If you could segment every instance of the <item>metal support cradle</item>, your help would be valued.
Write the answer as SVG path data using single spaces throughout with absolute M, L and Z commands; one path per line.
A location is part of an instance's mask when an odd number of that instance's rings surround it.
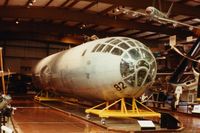
M 132 98 L 132 103 L 130 104 L 125 102 L 125 98 L 122 98 L 110 104 L 108 103 L 110 102 L 105 102 L 93 107 L 89 109 L 87 109 L 84 111 L 88 114 L 93 114 L 97 115 L 102 118 L 117 117 L 143 117 L 159 117 L 161 116 L 160 113 L 158 113 L 154 111 L 138 101 L 134 98 Z M 113 106 L 119 104 L 120 102 L 121 106 L 120 109 L 112 109 Z M 131 108 L 129 110 L 127 105 L 131 106 Z

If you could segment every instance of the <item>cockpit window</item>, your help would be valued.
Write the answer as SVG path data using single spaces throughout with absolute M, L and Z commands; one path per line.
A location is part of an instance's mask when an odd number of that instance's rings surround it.
M 126 52 L 123 56 L 124 59 L 129 59 L 129 57 L 127 53 Z
M 122 40 L 126 40 L 125 41 L 129 40 L 129 38 L 122 38 Z
M 103 43 L 97 50 L 97 52 L 100 52 L 103 48 L 105 45 Z
M 128 52 L 132 58 L 133 59 L 137 60 L 141 58 L 140 53 L 139 54 L 138 50 L 134 49 L 132 49 Z
M 106 41 L 106 43 L 108 43 L 116 39 L 113 38 Z
M 126 61 L 122 59 L 121 63 L 120 64 L 120 69 L 121 67 L 120 71 L 122 75 L 123 79 L 124 78 L 131 75 L 135 72 L 134 63 L 127 61 Z
M 152 62 L 154 63 L 151 63 L 150 67 L 155 68 L 156 68 L 156 62 Z M 152 69 L 151 68 L 150 73 L 155 74 L 156 74 L 156 69 Z
M 138 68 L 145 67 L 149 69 L 150 66 L 149 65 L 145 60 L 142 60 L 138 61 L 138 62 L 136 66 L 136 68 Z
M 125 43 L 120 43 L 122 44 L 118 44 L 120 45 L 118 46 L 126 50 L 127 49 L 130 47 Z
M 115 45 L 121 42 L 119 39 L 115 39 L 115 40 L 110 43 L 114 45 Z
M 137 86 L 139 86 L 143 85 L 145 80 L 146 80 L 147 71 L 143 69 L 142 69 L 138 71 L 137 74 L 138 81 L 137 82 Z
M 103 52 L 110 52 L 110 51 L 113 47 L 114 46 L 108 45 L 104 48 Z
M 100 44 L 97 44 L 92 51 L 93 52 L 95 52 L 98 47 Z
M 135 41 L 135 45 L 136 44 L 140 47 L 142 47 L 142 45 L 139 41 Z
M 134 42 L 130 41 L 127 41 L 129 45 L 130 44 L 133 48 L 134 47 L 136 46 Z
M 122 50 L 118 48 L 114 48 L 111 53 L 116 55 L 120 55 L 124 52 Z
M 145 50 L 143 49 L 141 49 L 141 53 L 144 53 L 142 54 L 142 58 L 148 59 L 147 60 L 148 62 L 152 62 L 153 59 L 151 54 Z
M 113 38 L 107 39 L 104 43 L 100 43 L 95 46 L 92 50 L 92 52 L 99 52 L 108 53 L 120 56 L 120 55 L 124 54 L 123 53 L 128 55 L 128 58 L 131 58 L 137 60 L 142 58 L 146 58 L 149 62 L 152 62 L 152 55 L 148 53 L 148 51 L 149 49 L 144 46 L 143 45 L 143 44 L 136 40 L 133 40 L 129 38 L 123 37 L 119 37 L 121 38 Z M 134 46 L 134 50 L 133 48 Z

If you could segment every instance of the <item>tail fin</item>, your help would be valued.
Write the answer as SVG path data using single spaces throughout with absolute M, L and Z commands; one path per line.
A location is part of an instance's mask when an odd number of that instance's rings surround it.
M 167 14 L 166 15 L 168 18 L 171 13 L 174 3 L 173 1 L 169 9 L 168 10 Z

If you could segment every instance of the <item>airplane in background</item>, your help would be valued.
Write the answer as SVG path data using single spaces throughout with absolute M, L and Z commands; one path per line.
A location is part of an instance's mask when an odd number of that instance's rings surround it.
M 175 51 L 183 57 L 182 61 L 180 63 L 177 67 L 174 73 L 157 73 L 157 78 L 151 88 L 149 92 L 144 93 L 141 98 L 142 102 L 146 102 L 149 100 L 155 102 L 162 102 L 158 100 L 160 96 L 161 97 L 159 92 L 165 92 L 159 89 L 163 87 L 162 86 L 166 85 L 166 89 L 168 92 L 167 97 L 168 95 L 168 101 L 172 101 L 170 103 L 172 107 L 172 103 L 176 109 L 177 105 L 181 105 L 186 106 L 184 105 L 190 106 L 194 106 L 193 110 L 190 111 L 193 113 L 200 113 L 200 104 L 198 104 L 198 101 L 200 101 L 200 79 L 199 81 L 200 73 L 200 62 L 199 58 L 200 44 L 200 38 L 196 39 L 195 39 L 194 43 L 190 49 L 188 53 L 182 53 L 175 47 L 176 45 L 176 36 L 172 36 L 171 35 L 169 44 Z M 175 101 L 171 98 L 175 95 Z M 158 94 L 156 96 L 154 99 L 154 94 Z M 172 102 L 173 101 L 174 101 L 174 105 Z M 190 66 L 189 68 L 187 67 Z M 189 72 L 187 71 L 190 70 Z
M 195 94 L 196 93 L 195 99 L 198 101 L 200 100 L 200 85 L 199 87 L 200 82 L 199 78 L 200 74 L 199 65 L 199 60 L 200 42 L 200 38 L 198 38 L 191 48 L 187 54 L 188 55 L 183 56 L 183 58 L 178 67 L 177 67 L 169 81 L 172 84 L 176 86 L 181 88 L 184 87 L 188 89 L 186 90 L 190 90 L 189 91 L 190 96 L 188 95 L 187 99 L 193 99 L 188 101 L 194 101 L 194 95 L 193 98 L 191 97 L 192 92 L 191 92 L 193 89 Z M 190 81 L 182 83 L 181 80 L 182 77 L 184 72 L 187 68 L 188 65 L 191 64 L 192 61 L 193 72 L 195 76 L 195 78 L 194 80 L 190 82 Z M 180 95 L 181 93 L 182 95 L 182 88 L 181 91 L 177 93 L 178 97 L 176 97 L 178 102 Z M 187 56 L 195 58 L 197 60 L 192 60 Z M 200 113 L 200 109 L 199 107 L 198 113 Z
M 174 26 L 172 27 L 182 26 L 186 27 L 191 31 L 195 33 L 195 35 L 200 36 L 200 27 L 195 26 L 185 23 L 174 20 L 169 18 L 169 16 L 172 10 L 173 4 L 174 3 L 172 3 L 167 13 L 164 13 L 156 8 L 152 6 L 150 6 L 145 9 L 145 13 L 137 11 L 132 11 L 134 10 L 127 9 L 123 7 L 119 7 L 115 9 L 116 12 L 120 12 L 124 14 L 131 15 L 134 17 L 137 17 L 142 16 L 147 17 L 149 21 L 154 21 L 159 23 L 162 24 L 166 25 L 167 24 L 171 24 Z

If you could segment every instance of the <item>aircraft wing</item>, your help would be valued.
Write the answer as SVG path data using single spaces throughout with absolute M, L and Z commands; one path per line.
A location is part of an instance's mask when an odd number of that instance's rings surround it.
M 130 15 L 134 17 L 145 16 L 146 18 L 147 14 L 140 12 L 127 9 L 123 8 L 118 9 L 121 11 L 119 12 L 122 12 L 124 14 Z
M 155 18 L 159 20 L 170 24 L 170 23 L 174 25 L 175 26 L 182 25 L 180 26 L 185 26 L 190 28 L 190 27 L 193 28 L 191 27 L 195 27 L 189 24 L 184 23 L 174 20 L 166 18 L 155 16 L 153 17 L 157 17 Z
M 168 24 L 171 24 L 175 27 L 179 25 L 181 26 L 188 27 L 189 30 L 194 32 L 197 36 L 200 36 L 200 27 L 195 26 L 185 23 L 170 19 L 156 16 L 154 16 L 158 21 L 159 23 L 159 21 L 164 22 Z

